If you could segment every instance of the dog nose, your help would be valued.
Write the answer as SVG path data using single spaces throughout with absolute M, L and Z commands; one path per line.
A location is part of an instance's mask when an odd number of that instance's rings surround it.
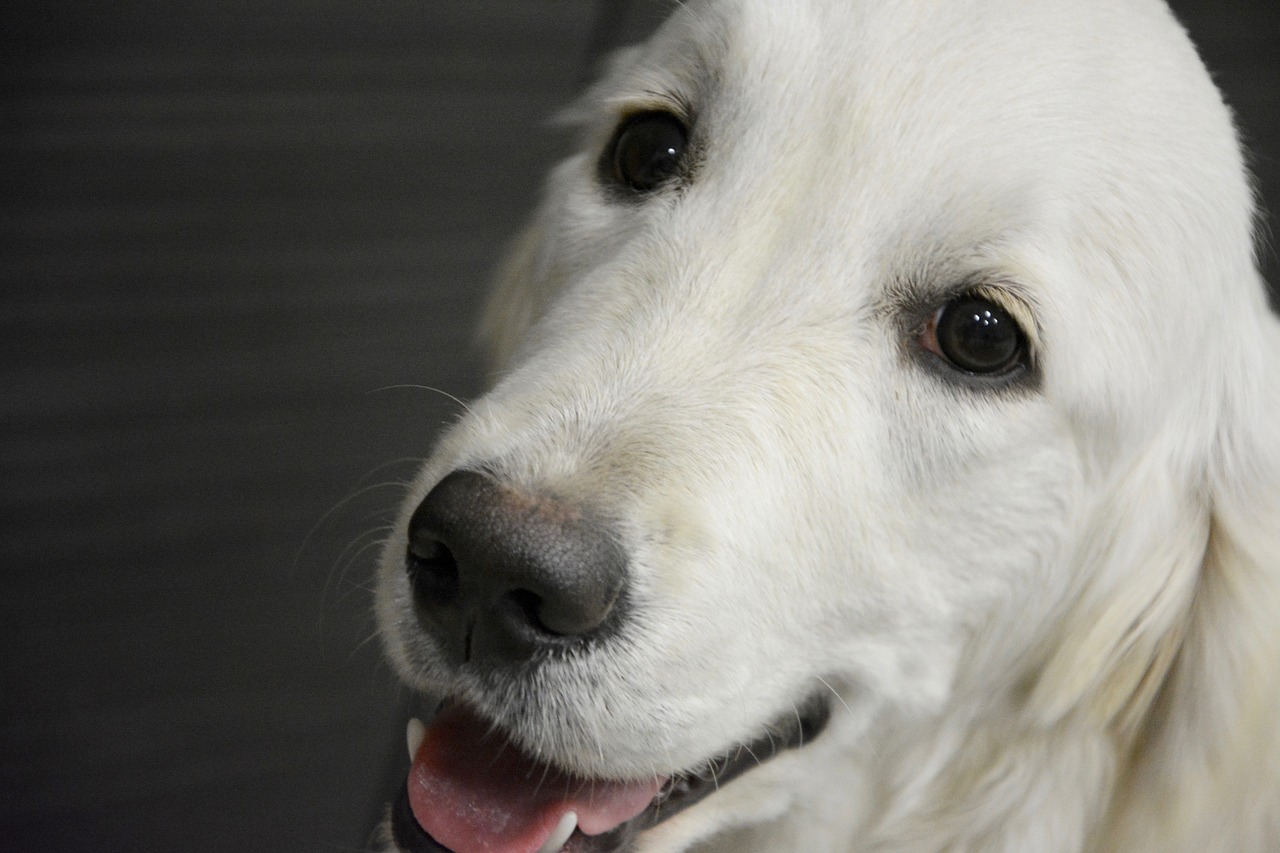
M 454 663 L 475 660 L 514 663 L 526 660 L 540 650 L 599 634 L 610 621 L 626 582 L 626 557 L 606 525 L 585 515 L 579 508 L 551 497 L 529 495 L 476 471 L 458 470 L 441 480 L 415 510 L 409 523 L 406 565 L 420 621 Z

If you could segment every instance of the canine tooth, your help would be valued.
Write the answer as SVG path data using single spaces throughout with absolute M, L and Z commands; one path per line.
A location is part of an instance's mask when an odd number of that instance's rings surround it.
M 577 814 L 571 811 L 564 815 L 538 853 L 558 853 L 573 833 L 577 825 Z
M 425 737 L 425 725 L 419 720 L 415 718 L 410 718 L 407 725 L 406 735 L 410 762 L 414 760 L 415 756 Z

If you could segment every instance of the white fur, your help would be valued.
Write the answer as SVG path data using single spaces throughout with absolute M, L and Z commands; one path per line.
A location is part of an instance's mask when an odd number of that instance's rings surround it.
M 684 6 L 648 44 L 618 55 L 605 77 L 569 113 L 582 147 L 551 174 L 544 202 L 501 272 L 483 331 L 504 375 L 443 440 L 414 486 L 401 520 L 447 471 L 483 463 L 511 483 L 591 504 L 620 524 L 630 555 L 636 619 L 599 653 L 539 669 L 535 682 L 500 691 L 444 672 L 408 614 L 402 532 L 389 542 L 377 602 L 388 651 L 409 684 L 473 701 L 530 750 L 586 776 L 621 777 L 685 770 L 745 740 L 817 687 L 833 692 L 834 720 L 817 743 L 774 759 L 645 835 L 638 851 L 932 851 L 1242 853 L 1280 849 L 1280 335 L 1252 260 L 1252 199 L 1229 115 L 1181 28 L 1158 0 L 725 0 Z M 1036 352 L 1038 381 L 1016 391 L 966 388 L 911 357 L 900 304 L 975 279 L 1020 305 Z M 596 163 L 621 114 L 671 103 L 692 106 L 698 160 L 689 186 L 628 203 L 600 190 Z

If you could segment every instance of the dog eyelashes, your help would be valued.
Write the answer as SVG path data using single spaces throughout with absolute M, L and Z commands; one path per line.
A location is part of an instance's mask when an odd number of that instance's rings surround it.
M 1027 336 L 1011 313 L 999 304 L 979 294 L 968 293 L 954 298 L 937 309 L 926 322 L 919 339 L 922 348 L 940 358 L 949 366 L 970 375 L 990 377 L 1000 377 L 1013 374 L 1026 366 L 1028 358 Z
M 683 120 L 670 112 L 662 111 L 646 111 L 629 117 L 621 123 L 605 155 L 602 172 L 614 184 L 634 192 L 646 194 L 665 184 L 679 173 L 683 166 L 689 141 L 689 129 Z

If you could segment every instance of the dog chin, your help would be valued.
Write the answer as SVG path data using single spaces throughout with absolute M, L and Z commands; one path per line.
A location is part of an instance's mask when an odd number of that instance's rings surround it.
M 769 791 L 768 772 L 790 753 L 810 749 L 826 728 L 831 715 L 829 695 L 814 694 L 760 727 L 757 736 L 711 756 L 684 771 L 625 781 L 584 778 L 564 771 L 550 761 L 528 757 L 513 743 L 516 738 L 462 703 L 446 703 L 429 724 L 409 723 L 410 772 L 379 833 L 389 849 L 403 853 L 471 853 L 475 851 L 536 850 L 540 853 L 616 853 L 650 849 L 648 840 L 662 838 L 657 849 L 680 849 L 721 827 L 768 819 L 777 796 L 761 799 L 751 785 L 736 785 L 722 791 L 731 781 L 759 778 Z

